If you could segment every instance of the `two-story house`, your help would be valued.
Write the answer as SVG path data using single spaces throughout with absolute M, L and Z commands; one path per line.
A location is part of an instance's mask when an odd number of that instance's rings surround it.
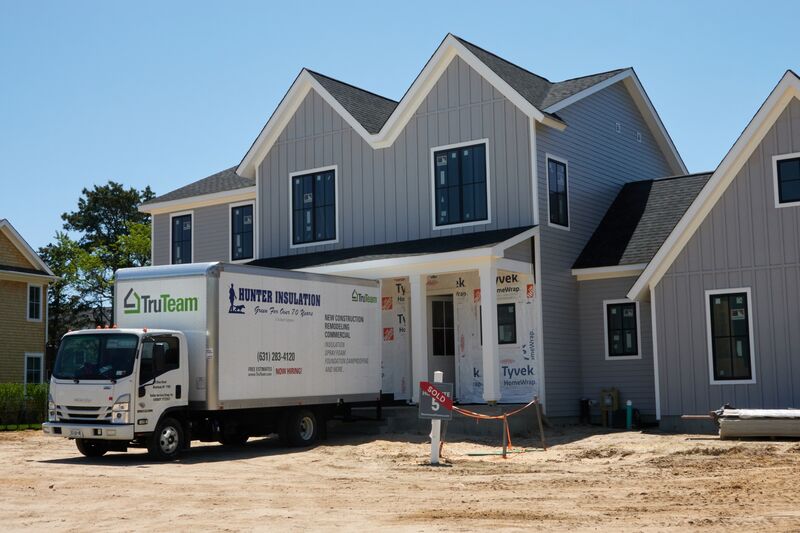
M 47 289 L 49 284 L 57 278 L 49 268 L 14 228 L 7 219 L 0 219 L 0 336 L 4 340 L 0 344 L 0 383 L 41 383 L 46 379 L 44 353 L 47 340 Z
M 418 400 L 418 383 L 441 369 L 461 402 L 523 402 L 538 394 L 549 416 L 575 417 L 581 396 L 597 397 L 601 388 L 615 386 L 645 414 L 655 416 L 657 408 L 650 302 L 626 300 L 628 291 L 648 260 L 648 234 L 665 240 L 709 176 L 685 176 L 687 170 L 633 69 L 628 68 L 552 82 L 453 35 L 448 35 L 398 102 L 306 69 L 301 71 L 240 164 L 147 202 L 140 209 L 153 215 L 152 264 L 223 261 L 377 279 L 382 284 L 383 390 L 398 399 Z M 631 203 L 651 225 L 627 235 L 629 249 L 605 249 L 599 231 L 616 232 L 614 211 L 626 213 Z

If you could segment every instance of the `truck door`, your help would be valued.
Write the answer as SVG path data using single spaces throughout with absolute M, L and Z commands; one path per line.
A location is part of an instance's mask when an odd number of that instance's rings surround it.
M 169 408 L 188 405 L 188 390 L 186 384 L 187 369 L 181 366 L 180 350 L 185 348 L 179 337 L 171 335 L 156 335 L 143 338 L 139 361 L 138 386 L 135 402 L 135 432 L 153 431 L 162 413 Z

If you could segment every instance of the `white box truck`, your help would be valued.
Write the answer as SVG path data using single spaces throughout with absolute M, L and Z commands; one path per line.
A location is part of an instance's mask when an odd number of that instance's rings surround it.
M 109 451 L 126 451 L 128 447 L 147 447 L 152 456 L 164 460 L 175 458 L 192 440 L 217 441 L 227 445 L 243 444 L 249 437 L 278 433 L 285 443 L 300 446 L 313 443 L 337 408 L 380 401 L 381 375 L 381 348 L 379 284 L 374 281 L 220 263 L 191 264 L 122 269 L 116 273 L 114 328 L 69 332 L 61 341 L 51 379 L 47 421 L 42 427 L 46 434 L 74 439 L 81 454 L 98 457 Z

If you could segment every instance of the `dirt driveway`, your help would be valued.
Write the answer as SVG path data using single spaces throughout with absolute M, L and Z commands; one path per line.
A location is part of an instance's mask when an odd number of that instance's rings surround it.
M 450 464 L 435 469 L 424 465 L 429 449 L 420 436 L 334 437 L 312 449 L 300 451 L 283 449 L 272 439 L 253 440 L 239 451 L 198 443 L 180 462 L 168 464 L 153 464 L 139 451 L 91 460 L 79 456 L 72 442 L 44 437 L 37 432 L 0 434 L 0 526 L 4 531 L 26 529 L 80 531 L 173 530 L 329 530 L 368 531 L 383 529 L 407 531 L 564 530 L 662 531 L 671 529 L 800 531 L 800 442 L 721 442 L 712 437 L 575 430 L 554 432 L 552 449 L 515 455 L 506 461 L 497 456 L 470 456 L 466 454 L 497 451 L 496 447 L 474 442 L 448 443 L 443 451 Z M 531 447 L 534 442 L 516 442 Z

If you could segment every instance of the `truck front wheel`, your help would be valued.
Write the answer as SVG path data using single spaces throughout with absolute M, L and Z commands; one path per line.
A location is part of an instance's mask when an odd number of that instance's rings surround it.
M 95 458 L 105 455 L 108 451 L 108 446 L 106 442 L 95 439 L 76 439 L 76 445 L 79 452 L 86 457 Z
M 290 445 L 300 447 L 312 445 L 317 439 L 319 432 L 319 423 L 317 418 L 312 411 L 305 409 L 297 409 L 288 414 L 283 430 L 282 440 L 289 443 Z
M 176 420 L 172 418 L 164 418 L 157 424 L 156 429 L 149 441 L 148 450 L 151 457 L 160 461 L 168 461 L 176 459 L 180 452 L 184 447 L 184 434 L 182 425 Z

